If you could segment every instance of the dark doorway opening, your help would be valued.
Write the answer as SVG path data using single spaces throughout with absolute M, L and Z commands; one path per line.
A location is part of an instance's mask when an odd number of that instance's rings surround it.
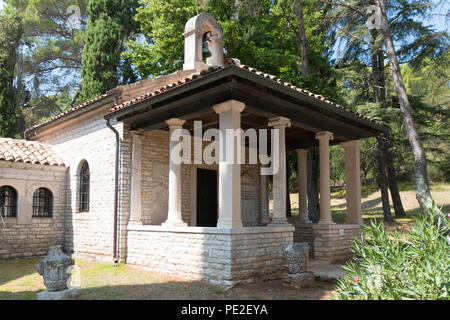
M 208 227 L 216 227 L 217 225 L 218 210 L 217 201 L 217 172 L 213 170 L 201 169 L 197 169 L 197 226 Z

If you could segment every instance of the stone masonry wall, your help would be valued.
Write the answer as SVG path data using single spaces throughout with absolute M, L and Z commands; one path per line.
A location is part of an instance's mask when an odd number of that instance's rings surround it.
M 222 284 L 229 284 L 244 281 L 271 279 L 282 279 L 285 275 L 279 250 L 282 245 L 293 243 L 293 227 L 260 227 L 225 229 L 192 227 L 178 228 L 170 228 L 158 226 L 128 226 L 128 252 L 127 263 L 139 265 L 155 271 L 174 274 L 193 279 L 201 279 Z
M 54 128 L 49 129 L 39 134 L 34 139 L 51 145 L 64 159 L 65 163 L 69 168 L 66 178 L 65 236 L 64 247 L 65 251 L 81 255 L 95 256 L 101 260 L 111 261 L 113 253 L 114 207 L 114 195 L 115 157 L 116 147 L 115 134 L 106 126 L 106 122 L 103 117 L 110 105 L 96 109 L 96 110 L 68 121 Z M 129 194 L 130 158 L 131 152 L 129 132 L 128 128 L 121 123 L 112 123 L 115 129 L 119 131 L 121 142 L 121 154 L 122 170 L 119 176 L 121 182 L 119 204 L 119 242 L 122 260 L 126 254 L 126 226 L 129 213 Z M 79 181 L 78 174 L 83 160 L 88 161 L 90 172 L 90 205 L 89 212 L 78 212 Z
M 16 189 L 18 195 L 17 208 L 17 216 L 3 218 L 4 224 L 0 222 L 0 259 L 4 259 L 37 256 L 41 256 L 46 254 L 49 246 L 58 245 L 62 245 L 64 237 L 65 189 L 66 167 L 56 167 L 33 164 L 2 162 L 0 164 L 0 186 L 8 185 Z M 51 218 L 43 217 L 32 217 L 32 205 L 33 195 L 36 189 L 44 187 L 51 191 L 53 195 L 53 209 Z
M 313 225 L 314 239 L 314 259 L 332 262 L 342 261 L 352 257 L 352 253 L 350 249 L 350 243 L 355 237 L 359 237 L 362 233 L 360 225 L 346 224 L 323 225 L 315 224 Z
M 295 225 L 294 240 L 295 243 L 304 242 L 308 243 L 309 247 L 309 256 L 314 259 L 314 239 L 313 224 L 311 223 L 303 223 L 297 222 L 293 225 Z

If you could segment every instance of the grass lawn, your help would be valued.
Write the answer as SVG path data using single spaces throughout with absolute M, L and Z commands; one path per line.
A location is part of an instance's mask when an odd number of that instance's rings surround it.
M 235 299 L 239 300 L 246 299 L 284 299 L 328 299 L 334 288 L 334 284 L 329 282 L 318 282 L 311 287 L 302 289 L 295 289 L 285 285 L 280 281 L 269 281 L 245 285 L 239 285 L 228 289 L 202 281 L 192 281 L 142 269 L 124 264 L 115 267 L 111 264 L 82 259 L 76 259 L 76 264 L 79 268 L 82 291 L 79 299 Z M 28 258 L 24 259 L 0 261 L 0 300 L 9 299 L 36 299 L 36 293 L 45 289 L 42 278 L 36 271 L 36 266 L 42 258 Z M 396 219 L 390 226 L 401 230 L 406 229 L 420 211 L 415 195 L 415 191 L 407 186 L 400 186 L 402 202 L 407 214 L 406 218 Z M 372 219 L 382 219 L 382 207 L 379 191 L 372 188 L 363 188 L 362 195 L 363 220 L 366 224 Z M 332 213 L 334 221 L 339 222 L 345 221 L 345 190 L 332 193 Z M 448 212 L 450 208 L 450 184 L 433 185 L 431 191 L 436 202 L 443 207 L 444 212 Z M 289 219 L 292 221 L 298 218 L 298 194 L 291 194 L 291 199 L 294 216 Z
M 399 187 L 403 206 L 407 216 L 402 218 L 396 218 L 392 204 L 392 199 L 390 198 L 392 216 L 394 217 L 394 222 L 388 225 L 394 227 L 400 229 L 406 228 L 414 221 L 414 217 L 420 214 L 420 208 L 415 195 L 414 185 L 404 185 L 400 184 Z M 379 189 L 372 187 L 362 187 L 362 206 L 363 220 L 367 225 L 372 219 L 383 220 L 383 213 L 381 199 L 381 195 Z M 346 216 L 345 190 L 340 190 L 331 194 L 331 207 L 333 220 L 338 223 L 344 223 Z M 450 211 L 450 184 L 436 184 L 431 186 L 431 193 L 438 206 L 446 213 Z M 298 194 L 291 194 L 291 202 L 293 217 L 289 218 L 291 222 L 298 219 Z M 270 202 L 270 210 L 272 210 L 272 199 Z
M 245 285 L 239 285 L 228 289 L 202 281 L 192 281 L 155 272 L 148 271 L 132 266 L 124 264 L 115 267 L 111 264 L 82 259 L 76 259 L 76 264 L 80 269 L 80 276 L 82 291 L 78 299 L 109 299 L 113 300 L 126 299 L 155 299 L 159 300 L 182 299 L 212 299 L 216 300 L 225 299 L 250 300 L 271 299 L 280 300 L 327 299 L 335 287 L 331 282 L 318 282 L 309 288 L 297 289 L 285 285 L 280 281 L 269 281 Z M 36 271 L 36 266 L 43 258 L 26 258 L 24 259 L 0 261 L 0 300 L 19 299 L 36 299 L 36 293 L 45 289 L 42 278 Z

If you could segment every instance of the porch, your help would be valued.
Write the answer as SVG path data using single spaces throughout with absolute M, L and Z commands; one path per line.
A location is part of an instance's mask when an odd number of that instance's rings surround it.
M 340 108 L 330 103 L 298 91 L 295 87 L 278 83 L 230 61 L 223 67 L 209 69 L 191 80 L 179 83 L 154 95 L 150 94 L 130 104 L 115 106 L 105 118 L 125 122 L 131 129 L 132 140 L 131 153 L 131 193 L 130 217 L 127 229 L 127 261 L 171 272 L 187 273 L 194 277 L 202 277 L 221 282 L 247 280 L 257 277 L 282 277 L 278 248 L 295 241 L 308 242 L 313 256 L 317 259 L 331 261 L 339 259 L 347 254 L 349 240 L 360 232 L 361 208 L 359 161 L 360 139 L 378 134 L 387 128 Z M 195 121 L 202 121 L 201 136 L 205 135 L 207 129 L 215 128 L 226 138 L 218 140 L 218 158 L 227 146 L 226 130 L 277 129 L 280 134 L 273 136 L 269 149 L 276 143 L 280 150 L 271 153 L 271 162 L 279 163 L 279 170 L 273 174 L 273 216 L 269 221 L 268 208 L 267 177 L 258 173 L 264 167 L 261 163 L 249 165 L 221 160 L 211 164 L 201 162 L 192 164 L 178 163 L 168 156 L 181 147 L 183 138 L 169 139 L 176 130 L 185 129 L 183 136 L 195 132 Z M 345 149 L 347 197 L 347 221 L 343 226 L 332 222 L 330 206 L 329 148 L 330 144 L 339 144 Z M 306 153 L 310 147 L 318 147 L 320 154 L 320 221 L 316 225 L 309 222 L 307 216 L 306 173 Z M 298 157 L 299 197 L 299 219 L 293 227 L 286 219 L 286 151 L 296 150 Z M 214 171 L 217 193 L 213 192 L 214 179 L 209 181 L 209 188 L 200 188 L 205 181 L 198 173 L 203 170 Z M 208 192 L 203 199 L 209 199 L 210 207 L 199 210 L 203 201 L 201 192 Z M 201 150 L 205 150 L 204 141 L 200 141 Z M 257 145 L 257 154 L 265 153 Z M 253 147 L 247 143 L 247 153 Z M 199 217 L 205 213 L 210 218 Z

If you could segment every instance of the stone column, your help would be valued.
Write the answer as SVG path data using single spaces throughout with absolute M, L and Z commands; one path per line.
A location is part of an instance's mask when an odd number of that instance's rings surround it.
M 330 179 L 329 140 L 333 140 L 333 133 L 326 131 L 316 133 L 316 137 L 319 141 L 320 164 L 320 217 L 319 224 L 333 224 L 333 221 L 331 215 L 330 185 Z
M 142 211 L 141 194 L 142 186 L 141 182 L 142 172 L 142 135 L 136 132 L 132 132 L 132 148 L 131 171 L 131 180 L 130 215 L 130 219 L 129 224 L 134 225 L 142 225 Z
M 169 127 L 170 131 L 170 144 L 169 167 L 169 188 L 168 217 L 166 221 L 161 225 L 166 226 L 187 226 L 187 224 L 183 222 L 181 212 L 181 164 L 175 162 L 172 155 L 173 149 L 182 141 L 172 141 L 171 137 L 173 132 L 177 129 L 181 129 L 186 120 L 179 119 L 173 118 L 166 121 Z
M 227 136 L 227 130 L 235 130 L 241 128 L 241 112 L 245 109 L 245 104 L 236 100 L 229 100 L 213 106 L 214 111 L 219 114 L 219 129 L 220 133 L 219 150 L 219 214 L 217 228 L 225 228 L 242 227 L 241 210 L 241 174 L 240 165 L 237 161 L 237 148 L 236 137 Z M 233 152 L 233 158 L 227 161 Z
M 361 140 L 342 142 L 341 145 L 344 149 L 345 155 L 345 168 L 346 176 L 345 180 L 346 184 L 346 199 L 347 213 L 346 224 L 362 224 L 361 197 L 360 170 L 360 152 Z
M 185 52 L 184 59 L 183 70 L 197 70 L 201 68 L 201 67 L 206 65 L 202 61 L 202 31 L 198 29 L 194 28 L 183 33 L 185 39 L 184 54 Z
M 261 224 L 267 224 L 270 222 L 269 213 L 269 203 L 267 189 L 267 179 L 266 175 L 260 175 L 260 220 Z
M 298 202 L 299 200 L 299 222 L 304 223 L 311 223 L 308 217 L 307 202 L 307 156 L 308 150 L 304 149 L 298 149 L 296 150 L 298 157 L 298 179 L 299 197 Z
M 278 155 L 276 154 L 272 154 L 272 161 L 274 161 L 274 157 L 278 156 L 279 169 L 273 176 L 273 214 L 272 221 L 270 225 L 273 226 L 283 225 L 287 224 L 286 211 L 286 158 L 285 135 L 285 128 L 291 126 L 290 119 L 283 117 L 270 118 L 269 121 L 268 126 L 279 130 L 278 140 L 274 141 L 272 137 L 272 143 L 277 143 L 279 147 Z

